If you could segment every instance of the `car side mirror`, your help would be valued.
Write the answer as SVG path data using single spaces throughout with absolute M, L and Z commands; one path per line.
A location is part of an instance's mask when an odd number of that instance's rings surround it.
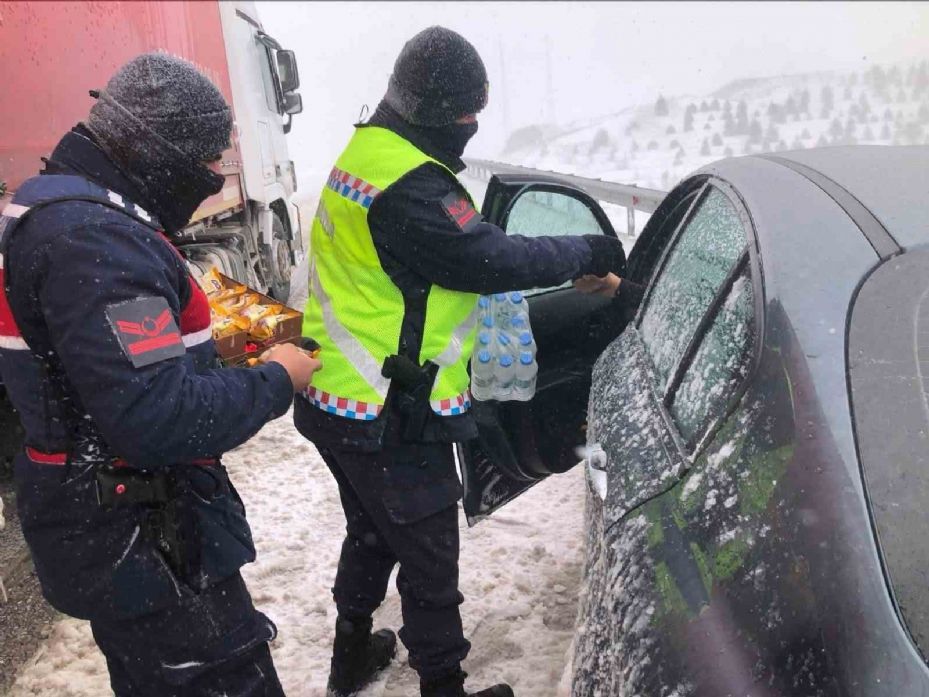
M 284 113 L 288 115 L 295 115 L 301 113 L 303 110 L 302 99 L 302 95 L 294 92 L 290 92 L 284 94 Z
M 276 58 L 280 83 L 282 92 L 286 95 L 299 87 L 299 76 L 294 52 L 290 50 L 278 50 L 276 53 Z

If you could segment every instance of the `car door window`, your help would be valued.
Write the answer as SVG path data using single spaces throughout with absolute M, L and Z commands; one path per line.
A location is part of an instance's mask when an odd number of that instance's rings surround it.
M 678 237 L 651 289 L 640 323 L 640 330 L 649 355 L 657 372 L 658 382 L 662 392 L 666 390 L 701 320 L 747 247 L 746 234 L 736 207 L 720 189 L 710 186 Z
M 725 299 L 715 310 L 715 317 L 704 335 L 673 396 L 670 409 L 672 417 L 685 441 L 692 443 L 698 438 L 706 425 L 723 417 L 732 395 L 747 375 L 750 365 L 749 359 L 754 341 L 754 295 L 748 263 L 736 280 Z
M 507 233 L 532 237 L 562 235 L 578 236 L 596 234 L 607 234 L 602 223 L 597 218 L 589 206 L 568 192 L 539 189 L 531 189 L 520 194 L 507 214 L 505 228 Z M 570 287 L 570 281 L 559 286 L 526 290 L 525 295 L 534 295 L 548 292 L 556 289 Z
M 506 229 L 508 233 L 530 236 L 603 234 L 603 230 L 593 213 L 586 205 L 574 197 L 558 192 L 539 190 L 530 190 L 519 197 L 509 212 Z

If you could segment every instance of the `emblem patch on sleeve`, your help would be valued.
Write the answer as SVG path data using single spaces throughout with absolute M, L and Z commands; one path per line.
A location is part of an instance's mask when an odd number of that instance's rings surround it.
M 482 221 L 482 217 L 475 209 L 468 198 L 459 192 L 452 191 L 442 199 L 441 203 L 446 212 L 453 221 L 463 232 L 467 232 Z
M 106 313 L 111 326 L 118 339 L 121 346 L 135 368 L 141 368 L 166 359 L 183 356 L 186 351 L 181 335 L 167 302 L 164 298 L 149 297 L 108 306 Z

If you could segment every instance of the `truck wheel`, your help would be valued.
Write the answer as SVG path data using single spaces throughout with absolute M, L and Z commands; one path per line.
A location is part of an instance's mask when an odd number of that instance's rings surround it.
M 268 266 L 270 274 L 269 285 L 270 295 L 280 302 L 287 303 L 290 295 L 290 283 L 292 268 L 290 243 L 287 239 L 284 225 L 276 212 L 273 216 L 273 239 L 268 262 Z

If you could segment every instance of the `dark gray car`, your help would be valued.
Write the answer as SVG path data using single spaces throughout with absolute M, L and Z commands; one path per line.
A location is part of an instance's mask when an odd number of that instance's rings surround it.
M 472 523 L 545 476 L 572 466 L 573 445 L 585 442 L 588 486 L 587 559 L 575 649 L 575 696 L 672 696 L 929 695 L 929 359 L 929 147 L 851 146 L 728 159 L 702 169 L 679 184 L 658 208 L 630 255 L 628 277 L 649 284 L 645 302 L 629 325 L 599 301 L 567 289 L 551 289 L 531 298 L 530 309 L 539 344 L 540 383 L 537 397 L 530 405 L 478 404 L 482 438 L 461 448 L 467 510 Z M 605 234 L 614 234 L 595 203 L 555 181 L 513 181 L 512 177 L 491 182 L 484 214 L 506 225 L 525 207 L 519 198 L 544 190 L 583 205 Z

